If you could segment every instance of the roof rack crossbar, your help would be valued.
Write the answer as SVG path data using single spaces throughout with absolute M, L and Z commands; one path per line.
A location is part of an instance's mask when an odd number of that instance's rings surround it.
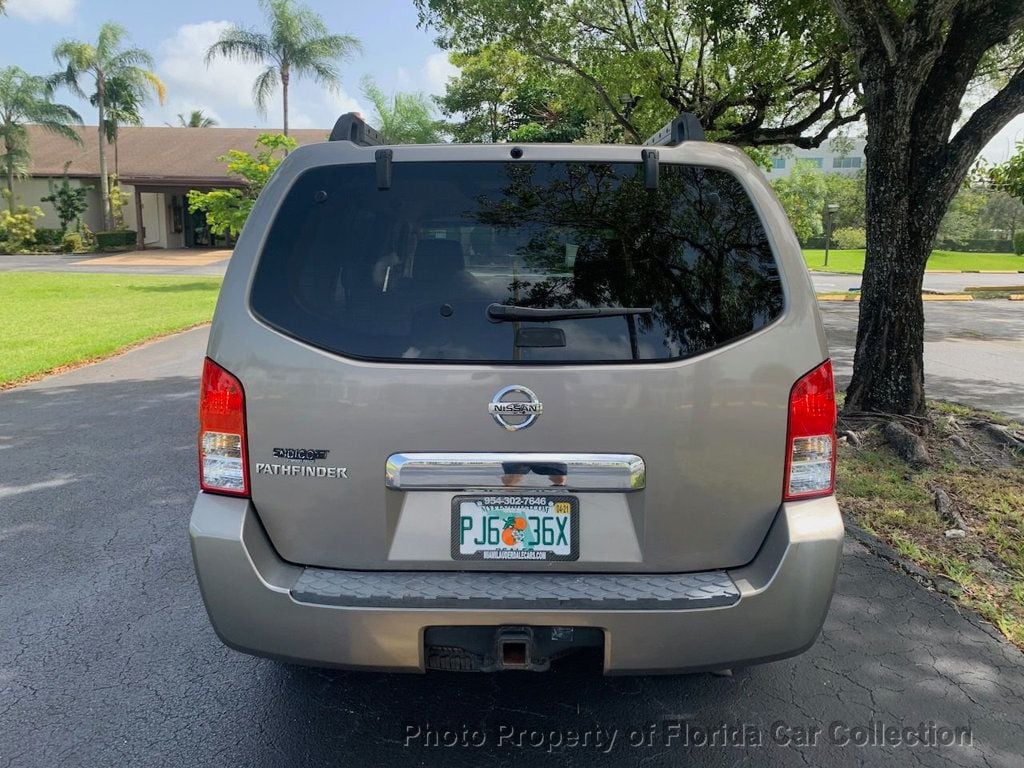
M 330 134 L 329 141 L 348 141 L 361 146 L 376 146 L 384 144 L 383 138 L 377 130 L 367 124 L 363 118 L 356 113 L 350 112 L 340 116 Z
M 644 142 L 645 146 L 674 146 L 686 141 L 701 141 L 705 140 L 704 130 L 699 120 L 694 114 L 687 112 L 682 112 Z

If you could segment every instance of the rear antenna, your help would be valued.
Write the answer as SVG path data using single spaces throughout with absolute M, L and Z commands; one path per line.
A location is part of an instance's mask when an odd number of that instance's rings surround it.
M 377 188 L 380 190 L 390 189 L 392 184 L 392 165 L 393 151 L 390 149 L 377 149 L 375 153 Z

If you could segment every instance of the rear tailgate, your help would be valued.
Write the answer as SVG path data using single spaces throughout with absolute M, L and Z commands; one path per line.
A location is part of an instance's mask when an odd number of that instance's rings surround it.
M 660 189 L 650 195 L 635 172 L 639 148 L 584 148 L 608 158 L 586 158 L 566 172 L 560 163 L 487 164 L 503 181 L 473 187 L 485 164 L 423 163 L 441 148 L 396 147 L 393 188 L 377 191 L 372 165 L 355 149 L 357 165 L 320 165 L 328 146 L 291 157 L 258 207 L 277 222 L 271 232 L 246 230 L 228 274 L 210 341 L 210 356 L 239 378 L 245 390 L 252 501 L 276 549 L 291 562 L 337 568 L 438 570 L 549 569 L 569 571 L 696 571 L 737 566 L 752 560 L 781 504 L 788 400 L 794 381 L 827 357 L 809 281 L 776 205 L 751 166 L 728 150 L 706 146 L 699 159 L 727 170 L 662 168 Z M 573 500 L 576 530 L 572 556 L 504 562 L 458 557 L 456 540 L 462 496 L 543 494 Z M 634 315 L 544 322 L 489 323 L 484 311 L 491 304 L 538 307 L 632 307 L 650 311 Z M 573 456 L 636 457 L 643 468 L 624 488 L 586 475 Z M 434 468 L 430 483 L 388 483 L 389 464 L 422 454 L 451 457 L 449 469 Z M 538 401 L 528 428 L 506 429 L 495 417 L 494 401 Z M 504 471 L 467 480 L 464 458 L 496 454 Z M 541 465 L 573 464 L 564 478 L 552 470 L 515 470 L 517 456 Z M 503 418 L 516 427 L 528 417 L 511 414 Z M 687 159 L 684 147 L 661 154 Z

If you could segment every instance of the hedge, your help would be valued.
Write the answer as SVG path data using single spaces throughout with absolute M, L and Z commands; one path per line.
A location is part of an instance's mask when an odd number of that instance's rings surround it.
M 132 247 L 136 244 L 137 233 L 132 230 L 116 230 L 118 231 L 95 232 L 97 246 L 99 250 L 117 249 Z

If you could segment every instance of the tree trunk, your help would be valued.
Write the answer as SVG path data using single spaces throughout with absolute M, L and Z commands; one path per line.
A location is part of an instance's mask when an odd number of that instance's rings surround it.
M 101 74 L 97 79 L 98 138 L 99 152 L 99 167 L 101 198 L 104 226 L 104 230 L 110 230 L 112 226 L 112 215 L 110 203 L 109 182 L 107 171 L 106 150 L 106 138 L 104 129 L 105 109 L 105 84 Z
M 881 111 L 883 117 L 869 120 L 866 187 L 867 252 L 863 276 L 853 375 L 846 394 L 845 410 L 913 414 L 922 414 L 925 408 L 923 355 L 924 315 L 921 293 L 925 269 L 946 201 L 941 179 L 922 180 L 916 161 L 918 148 L 913 144 L 909 116 L 900 114 L 900 94 L 889 94 L 893 102 Z
M 12 162 L 10 160 L 10 154 L 12 149 L 9 143 L 5 137 L 5 152 L 8 156 L 8 160 L 6 172 L 6 181 L 8 194 L 7 196 L 8 210 L 13 214 L 15 210 L 14 179 L 14 170 Z
M 287 137 L 289 128 L 288 121 L 288 107 L 289 109 L 288 99 L 289 77 L 290 75 L 288 66 L 285 63 L 281 68 L 282 95 L 283 109 L 283 134 Z

